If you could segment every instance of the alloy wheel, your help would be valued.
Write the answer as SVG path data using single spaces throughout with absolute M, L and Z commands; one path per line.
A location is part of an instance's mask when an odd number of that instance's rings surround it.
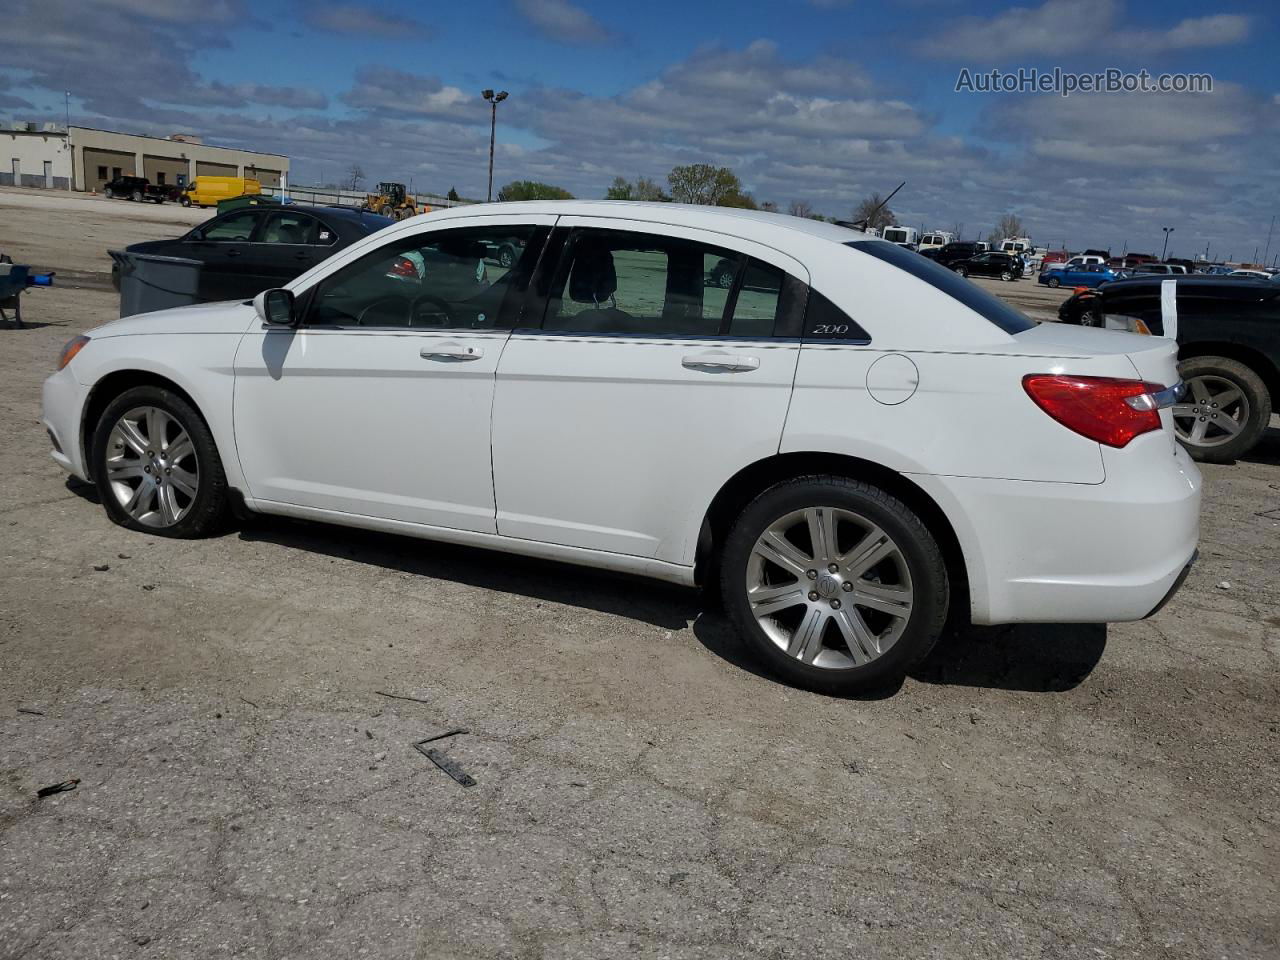
M 757 539 L 747 565 L 745 586 L 750 611 L 768 638 L 790 656 L 808 665 L 832 669 L 845 669 L 870 663 L 886 653 L 900 638 L 910 618 L 914 593 L 909 568 L 901 548 L 876 524 L 854 511 L 829 507 L 812 507 L 786 514 L 771 524 Z
M 1188 382 L 1186 398 L 1173 406 L 1172 411 L 1176 434 L 1183 443 L 1200 447 L 1215 447 L 1230 442 L 1248 423 L 1251 411 L 1248 399 L 1239 385 L 1226 378 L 1210 375 L 1192 377 Z
M 199 466 L 194 445 L 185 427 L 168 412 L 156 406 L 141 406 L 129 410 L 118 419 L 109 434 L 104 468 L 111 492 L 121 506 L 134 520 L 148 527 L 161 528 L 174 526 L 190 511 L 199 490 Z

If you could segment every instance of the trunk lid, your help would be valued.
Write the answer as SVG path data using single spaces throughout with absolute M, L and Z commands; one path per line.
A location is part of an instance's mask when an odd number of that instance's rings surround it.
M 1176 341 L 1166 338 L 1057 323 L 1043 323 L 1034 328 L 1017 334 L 1013 338 L 1028 354 L 1069 359 L 1127 358 L 1136 377 L 1167 388 L 1178 382 Z

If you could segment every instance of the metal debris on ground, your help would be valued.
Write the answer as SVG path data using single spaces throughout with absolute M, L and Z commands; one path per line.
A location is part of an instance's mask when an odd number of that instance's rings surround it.
M 380 691 L 374 691 L 375 694 L 388 698 L 394 699 L 410 701 L 427 704 L 431 702 L 421 698 L 396 694 Z
M 45 716 L 44 712 L 33 708 L 17 707 L 17 713 L 41 716 Z
M 414 743 L 414 747 L 434 764 L 463 787 L 470 787 L 476 785 L 477 781 L 460 768 L 457 762 L 438 749 L 428 747 L 427 744 L 452 736 L 470 733 L 469 728 L 453 728 L 423 739 Z
M 43 798 L 63 792 L 67 792 L 75 789 L 80 782 L 80 778 L 74 778 L 39 789 L 37 792 L 37 798 Z

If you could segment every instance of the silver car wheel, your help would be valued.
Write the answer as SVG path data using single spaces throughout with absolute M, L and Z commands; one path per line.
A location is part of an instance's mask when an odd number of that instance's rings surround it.
M 152 405 L 130 409 L 116 421 L 108 438 L 104 468 L 111 491 L 120 505 L 133 519 L 146 526 L 158 528 L 170 527 L 179 522 L 191 509 L 199 488 L 199 466 L 194 445 L 184 426 L 168 412 Z
M 1184 443 L 1200 447 L 1215 447 L 1231 441 L 1248 423 L 1251 411 L 1248 399 L 1237 383 L 1225 378 L 1209 375 L 1190 378 L 1187 384 L 1187 399 L 1173 406 L 1172 413 L 1177 436 Z
M 813 507 L 786 514 L 770 525 L 756 541 L 747 566 L 745 587 L 749 606 L 758 625 L 779 648 L 804 663 L 823 668 L 844 669 L 869 663 L 887 652 L 897 642 L 909 621 L 913 600 L 911 576 L 903 552 L 887 534 L 869 519 L 849 510 L 829 507 Z

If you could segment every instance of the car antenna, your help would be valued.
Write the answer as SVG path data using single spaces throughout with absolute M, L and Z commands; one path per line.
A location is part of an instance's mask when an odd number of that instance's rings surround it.
M 854 222 L 854 225 L 865 231 L 870 225 L 877 215 L 888 203 L 905 185 L 906 181 L 903 181 L 869 214 L 865 217 Z

